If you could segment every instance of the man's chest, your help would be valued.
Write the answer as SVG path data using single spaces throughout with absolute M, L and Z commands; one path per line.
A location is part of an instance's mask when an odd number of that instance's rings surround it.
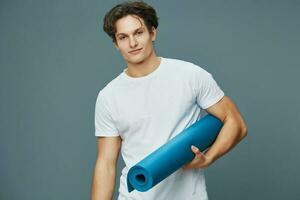
M 138 130 L 148 126 L 162 124 L 168 120 L 174 120 L 183 116 L 196 104 L 196 98 L 191 87 L 188 83 L 174 80 L 167 81 L 162 81 L 158 84 L 152 82 L 152 84 L 141 85 L 140 87 L 130 88 L 117 93 L 114 99 L 114 119 L 119 130 L 119 132 L 124 133 L 128 131 Z

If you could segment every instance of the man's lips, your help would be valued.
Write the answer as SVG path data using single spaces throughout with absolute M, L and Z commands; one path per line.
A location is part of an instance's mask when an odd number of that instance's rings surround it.
M 136 50 L 129 51 L 129 53 L 136 53 L 140 51 L 141 50 L 143 49 L 141 47 L 140 49 L 136 49 Z

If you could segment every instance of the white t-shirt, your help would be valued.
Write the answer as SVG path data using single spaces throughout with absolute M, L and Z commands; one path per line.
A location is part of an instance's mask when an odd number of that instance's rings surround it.
M 207 194 L 203 169 L 196 169 L 183 171 L 181 168 L 149 190 L 145 192 L 140 192 L 135 190 L 128 194 L 126 178 L 128 171 L 131 167 L 179 133 L 184 129 L 201 118 L 201 109 L 205 109 L 216 103 L 224 96 L 224 92 L 218 86 L 212 75 L 200 67 L 192 63 L 176 59 L 160 57 L 161 59 L 160 65 L 154 71 L 147 75 L 142 77 L 131 77 L 126 74 L 125 70 L 103 88 L 98 95 L 95 108 L 95 135 L 100 136 L 109 137 L 120 136 L 122 139 L 121 154 L 126 165 L 123 169 L 120 179 L 119 196 L 118 200 L 183 200 L 188 199 L 207 200 Z

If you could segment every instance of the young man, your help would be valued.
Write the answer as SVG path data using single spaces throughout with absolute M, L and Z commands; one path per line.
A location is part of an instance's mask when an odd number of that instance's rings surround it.
M 115 185 L 116 165 L 120 149 L 126 165 L 120 178 L 119 200 L 133 199 L 138 200 L 182 200 L 191 199 L 203 200 L 207 199 L 205 180 L 203 170 L 231 149 L 246 136 L 247 130 L 245 123 L 233 102 L 227 97 L 214 80 L 211 74 L 193 63 L 180 60 L 157 56 L 153 46 L 156 36 L 156 32 L 158 25 L 158 18 L 154 9 L 150 6 L 143 2 L 125 2 L 114 7 L 107 13 L 104 19 L 104 30 L 112 39 L 115 46 L 120 52 L 127 64 L 127 68 L 101 90 L 98 95 L 95 110 L 95 134 L 98 138 L 98 155 L 95 167 L 91 194 L 93 200 L 112 200 Z M 224 125 L 213 145 L 204 153 L 200 152 L 196 147 L 190 147 L 195 155 L 194 160 L 187 164 L 164 180 L 146 192 L 134 191 L 128 194 L 126 179 L 128 170 L 147 155 L 155 150 L 189 126 L 201 118 L 200 111 L 203 109 L 222 120 Z

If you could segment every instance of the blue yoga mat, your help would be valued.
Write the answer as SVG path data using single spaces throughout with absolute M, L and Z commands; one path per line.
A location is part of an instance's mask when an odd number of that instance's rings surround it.
M 166 178 L 185 164 L 193 160 L 195 154 L 191 150 L 191 145 L 198 147 L 200 151 L 203 151 L 209 147 L 214 141 L 222 128 L 223 124 L 220 120 L 212 115 L 208 114 L 184 130 L 165 144 L 150 154 L 145 158 L 129 169 L 127 176 L 127 181 L 128 191 L 130 192 L 135 189 L 139 191 L 143 192 L 148 190 Z

